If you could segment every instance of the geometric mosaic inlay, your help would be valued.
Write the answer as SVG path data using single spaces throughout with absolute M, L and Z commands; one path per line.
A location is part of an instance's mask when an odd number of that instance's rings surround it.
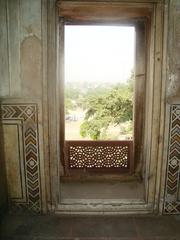
M 24 162 L 24 173 L 23 173 L 25 181 L 26 197 L 26 201 L 22 202 L 18 202 L 14 199 L 10 200 L 10 209 L 14 211 L 28 211 L 37 213 L 41 213 L 41 192 L 40 169 L 39 146 L 38 120 L 38 109 L 37 104 L 31 104 L 27 103 L 19 104 L 10 104 L 2 103 L 1 106 L 1 116 L 3 121 L 9 120 L 13 121 L 14 120 L 20 120 L 22 128 L 22 133 L 23 150 L 24 148 L 23 155 L 23 159 L 20 160 Z
M 70 168 L 117 168 L 121 167 L 126 168 L 128 167 L 128 146 L 94 146 L 96 147 L 90 146 L 70 146 L 69 152 L 70 154 Z
M 80 170 L 85 171 L 89 171 L 93 172 L 93 169 L 96 173 L 99 171 L 103 172 L 104 171 L 108 172 L 111 171 L 122 171 L 126 172 L 130 171 L 130 167 L 132 160 L 132 155 L 133 141 L 65 141 L 65 162 L 67 171 L 73 171 L 78 170 L 80 173 Z
M 168 151 L 167 171 L 166 176 L 165 196 L 164 207 L 164 211 L 163 209 L 164 214 L 180 214 L 180 201 L 179 197 L 180 185 L 180 104 L 178 105 L 175 104 L 170 106 L 170 121 Z

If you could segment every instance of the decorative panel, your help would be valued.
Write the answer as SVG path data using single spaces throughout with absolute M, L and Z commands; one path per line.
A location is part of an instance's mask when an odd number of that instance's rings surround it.
M 41 210 L 42 203 L 41 200 L 41 189 L 40 166 L 39 144 L 38 121 L 38 108 L 37 104 L 24 103 L 22 104 L 7 104 L 3 103 L 1 106 L 1 113 L 4 127 L 3 128 L 5 136 L 4 135 L 5 155 L 5 160 L 10 162 L 6 162 L 7 168 L 7 173 L 9 177 L 7 180 L 9 189 L 10 204 L 10 208 L 14 211 L 24 210 L 39 213 Z M 13 184 L 9 181 L 16 181 Z M 19 178 L 15 180 L 16 176 Z
M 168 154 L 166 179 L 165 192 L 164 213 L 167 214 L 180 214 L 180 200 L 179 196 L 180 186 L 180 104 L 172 104 L 170 108 L 170 122 L 169 131 Z
M 132 141 L 66 141 L 65 144 L 66 145 L 65 158 L 66 164 L 70 170 L 76 169 L 97 170 L 95 171 L 116 170 L 129 171 L 130 167 L 130 164 L 132 164 Z
M 4 157 L 6 165 L 6 173 L 8 181 L 8 189 L 9 197 L 13 200 L 20 202 L 25 201 L 26 197 L 25 189 L 24 182 L 25 184 L 24 178 L 26 177 L 22 174 L 24 171 L 24 161 L 22 161 L 23 157 L 22 135 L 21 121 L 15 121 L 17 120 L 10 121 L 6 120 L 3 125 L 4 145 Z

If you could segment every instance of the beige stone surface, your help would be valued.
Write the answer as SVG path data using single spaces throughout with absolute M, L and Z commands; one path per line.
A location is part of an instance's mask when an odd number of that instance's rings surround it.
M 23 172 L 21 173 L 21 167 L 20 162 L 22 161 L 22 157 L 21 153 L 22 149 L 20 149 L 20 140 L 21 142 L 23 138 L 19 139 L 18 132 L 18 125 L 15 124 L 9 125 L 4 124 L 3 128 L 4 136 L 4 147 L 6 167 L 6 174 L 8 181 L 8 192 L 9 198 L 22 198 L 22 190 L 21 175 Z
M 3 133 L 2 129 L 2 125 L 0 123 L 0 137 L 1 135 L 0 142 L 0 217 L 4 212 L 4 210 L 7 206 L 7 193 L 6 176 L 5 164 L 4 157 L 4 142 L 2 137 Z
M 180 2 L 177 0 L 170 0 L 170 5 L 169 10 L 170 8 L 169 16 L 169 20 L 168 49 L 168 65 L 167 92 L 167 98 L 168 102 L 173 102 L 173 100 L 180 102 L 180 56 L 180 6 Z
M 31 96 L 40 97 L 42 94 L 42 81 L 41 58 L 41 44 L 40 39 L 39 39 L 35 36 L 29 36 L 22 41 L 21 46 L 21 51 L 20 49 L 21 55 L 21 76 L 23 80 L 22 83 L 23 95 L 25 95 L 31 97 Z
M 41 27 L 43 23 L 41 17 L 41 12 L 42 4 L 40 0 L 36 1 L 36 0 L 27 1 L 27 0 L 20 1 L 16 0 L 2 0 L 0 3 L 0 50 L 1 59 L 0 57 L 0 71 L 1 75 L 0 82 L 0 97 L 18 97 L 23 98 L 34 97 L 38 98 L 42 97 L 42 47 L 41 36 L 42 34 Z

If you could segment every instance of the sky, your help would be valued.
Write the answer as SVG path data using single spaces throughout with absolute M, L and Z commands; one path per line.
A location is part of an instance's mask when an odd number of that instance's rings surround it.
M 131 71 L 134 67 L 135 35 L 135 31 L 134 27 L 116 26 L 110 26 L 70 25 L 66 25 L 65 28 L 65 82 L 75 82 L 77 81 L 82 82 L 86 81 L 90 82 L 112 82 L 116 83 L 121 82 L 125 82 L 130 75 Z

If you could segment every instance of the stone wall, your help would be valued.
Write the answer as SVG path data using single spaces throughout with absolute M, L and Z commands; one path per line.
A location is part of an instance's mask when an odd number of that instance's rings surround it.
M 173 100 L 179 102 L 180 100 L 180 57 L 179 59 L 180 53 L 180 3 L 178 0 L 172 1 L 173 0 L 170 1 L 169 10 L 169 17 L 168 46 L 168 60 L 167 58 L 168 64 L 168 74 L 167 83 L 168 81 L 167 90 L 167 98 L 168 102 L 173 102 Z
M 162 200 L 164 203 L 164 213 L 169 214 L 180 214 L 180 177 L 179 179 L 180 171 L 180 60 L 179 55 L 180 57 L 180 4 L 179 0 L 169 0 L 169 12 L 167 38 L 167 69 L 164 69 L 164 74 L 167 74 L 166 97 L 165 101 L 166 107 L 166 118 L 164 146 L 164 166 L 162 176 L 165 172 L 165 195 L 162 195 Z
M 43 141 L 43 134 L 47 122 L 42 118 L 46 118 L 47 108 L 45 100 L 43 102 L 43 90 L 46 84 L 46 70 L 44 66 L 47 55 L 46 51 L 47 27 L 47 6 L 46 1 L 36 0 L 25 0 L 21 1 L 17 0 L 1 0 L 0 3 L 0 92 L 1 102 L 1 117 L 3 125 L 4 156 L 6 167 L 8 193 L 11 209 L 15 211 L 25 210 L 39 212 L 46 209 L 45 199 L 44 174 L 44 162 L 46 154 L 45 144 Z M 42 116 L 42 108 L 44 114 Z
M 4 155 L 4 145 L 3 138 L 1 137 L 0 142 L 0 217 L 6 212 L 8 203 L 7 197 L 7 193 L 6 176 L 5 166 Z M 2 131 L 2 126 L 0 123 L 0 132 L 1 136 L 2 136 L 3 132 Z

